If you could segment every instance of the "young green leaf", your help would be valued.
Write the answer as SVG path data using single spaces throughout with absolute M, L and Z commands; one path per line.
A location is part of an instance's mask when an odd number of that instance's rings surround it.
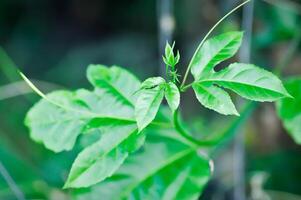
M 234 63 L 228 67 L 218 72 L 208 74 L 207 76 L 201 77 L 199 83 L 207 83 L 216 84 L 222 87 L 232 90 L 244 98 L 256 101 L 274 101 L 284 97 L 290 97 L 290 95 L 283 86 L 281 81 L 272 73 L 251 64 Z
M 109 68 L 102 65 L 89 65 L 87 72 L 87 78 L 96 89 L 96 93 L 103 93 L 103 95 L 112 95 L 118 98 L 128 104 L 134 106 L 137 96 L 133 95 L 133 91 L 137 91 L 139 88 L 141 83 L 135 76 L 126 70 L 116 66 L 113 66 Z
M 142 131 L 148 124 L 152 122 L 156 115 L 158 111 L 164 96 L 165 85 L 166 83 L 164 79 L 160 77 L 152 77 L 154 78 L 149 78 L 144 81 L 141 85 L 141 89 L 138 94 L 138 98 L 135 107 L 135 114 L 139 131 Z
M 170 82 L 166 84 L 165 93 L 165 97 L 169 106 L 173 112 L 174 111 L 178 108 L 178 107 L 180 103 L 180 93 L 177 86 L 174 83 Z
M 299 77 L 297 78 L 292 78 L 286 81 L 285 82 L 285 86 L 288 90 L 289 93 L 293 95 L 294 98 L 284 98 L 278 101 L 276 105 L 278 115 L 281 119 L 283 122 L 284 126 L 288 132 L 292 137 L 297 144 L 301 144 L 301 91 L 301 78 Z
M 243 33 L 241 32 L 229 32 L 217 36 L 210 39 L 206 41 L 202 47 L 197 51 L 191 61 L 191 71 L 196 81 L 199 80 L 202 74 L 205 74 L 213 70 L 214 67 L 221 62 L 231 57 L 236 53 L 240 46 L 242 41 Z
M 161 77 L 152 77 L 147 79 L 141 84 L 140 88 L 141 86 L 141 89 L 150 89 L 154 88 L 158 86 L 161 86 L 165 84 L 165 80 Z
M 89 189 L 82 191 L 75 191 L 74 195 L 76 200 L 90 199 L 93 200 L 99 199 L 100 194 L 103 199 L 117 200 L 122 199 L 130 199 L 134 200 L 147 199 L 152 199 L 175 200 L 179 199 L 192 200 L 198 199 L 202 191 L 205 187 L 212 173 L 210 167 L 209 160 L 201 156 L 197 155 L 195 149 L 180 142 L 172 139 L 154 134 L 157 130 L 150 130 L 148 134 L 148 139 L 142 152 L 130 157 L 112 177 L 101 183 Z M 175 133 L 171 133 L 173 136 Z
M 174 70 L 175 65 L 179 62 L 180 58 L 179 50 L 178 52 L 177 50 L 177 54 L 175 57 L 174 51 L 175 41 L 171 47 L 167 41 L 165 48 L 165 56 L 163 56 L 163 60 L 166 65 L 171 67 L 172 70 Z
M 193 85 L 193 89 L 199 102 L 204 106 L 215 111 L 225 115 L 239 115 L 228 93 L 221 88 L 218 87 L 211 84 L 207 84 L 197 83 Z
M 86 148 L 80 153 L 76 159 L 73 164 L 67 181 L 64 187 L 67 188 L 75 188 L 88 187 L 102 181 L 113 174 L 120 166 L 128 156 L 131 152 L 135 151 L 140 148 L 144 141 L 145 135 L 141 134 L 137 135 L 138 131 L 135 123 L 131 123 L 123 121 L 112 120 L 95 119 L 91 126 L 96 127 L 101 127 L 100 129 L 103 133 L 103 134 L 99 141 Z

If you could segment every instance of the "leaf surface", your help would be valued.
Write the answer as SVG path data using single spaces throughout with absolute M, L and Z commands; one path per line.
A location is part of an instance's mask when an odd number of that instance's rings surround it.
M 201 104 L 207 108 L 208 108 L 225 115 L 239 115 L 228 93 L 221 88 L 211 84 L 207 84 L 197 83 L 193 85 L 193 89 L 198 100 Z
M 149 78 L 144 81 L 141 86 L 141 89 L 138 94 L 138 98 L 135 107 L 135 114 L 139 131 L 141 131 L 149 124 L 153 121 L 158 111 L 164 96 L 165 85 L 165 81 L 163 78 L 159 77 L 152 77 L 154 78 Z
M 202 77 L 200 83 L 209 83 L 216 84 L 220 86 L 231 90 L 235 92 L 244 98 L 256 101 L 274 101 L 284 97 L 290 97 L 290 94 L 287 92 L 279 78 L 270 72 L 251 64 L 235 63 L 228 67 L 218 72 L 212 73 L 206 77 Z
M 231 57 L 236 53 L 240 46 L 242 41 L 243 33 L 241 32 L 229 32 L 217 36 L 210 39 L 206 41 L 202 47 L 197 51 L 191 61 L 191 72 L 196 80 L 199 80 L 202 74 L 205 74 L 213 70 L 214 67 L 221 62 Z
M 175 200 L 179 199 L 188 200 L 194 200 L 198 199 L 202 191 L 206 185 L 211 175 L 209 160 L 201 156 L 197 155 L 195 149 L 175 140 L 161 136 L 156 136 L 152 134 L 158 129 L 152 131 L 148 135 L 148 139 L 142 152 L 130 157 L 118 171 L 116 174 L 104 182 L 97 185 L 89 189 L 76 191 L 74 195 L 77 200 L 87 199 L 96 200 L 100 196 L 105 199 L 118 200 L 138 200 L 142 199 L 149 200 Z M 163 139 L 166 142 L 162 143 Z
M 135 98 L 133 94 L 137 91 L 140 86 L 140 81 L 130 73 L 123 69 L 116 67 L 107 68 L 100 65 L 91 65 L 88 69 L 87 75 L 90 82 L 97 88 L 92 92 L 84 89 L 80 89 L 74 92 L 66 91 L 57 91 L 49 94 L 47 97 L 56 104 L 53 104 L 45 99 L 41 99 L 35 106 L 31 108 L 26 117 L 26 124 L 30 129 L 32 139 L 38 142 L 42 142 L 48 149 L 58 152 L 65 150 L 69 150 L 73 147 L 77 137 L 82 131 L 82 130 L 90 120 L 96 117 L 101 118 L 124 119 L 134 121 L 134 104 Z
M 56 152 L 59 152 L 65 150 L 70 150 L 74 145 L 77 137 L 81 132 L 83 128 L 93 115 L 94 114 L 89 113 L 84 103 L 76 98 L 76 93 L 67 91 L 57 91 L 49 94 L 47 96 L 50 100 L 54 102 L 63 106 L 64 107 L 59 107 L 51 103 L 44 99 L 41 100 L 33 106 L 27 114 L 25 121 L 25 124 L 29 127 L 30 131 L 30 135 L 33 140 L 40 143 L 44 144 L 46 148 L 50 149 Z
M 180 93 L 177 86 L 174 83 L 170 82 L 166 85 L 165 92 L 165 97 L 169 106 L 173 112 L 174 111 L 178 108 L 178 107 L 180 103 Z
M 140 86 L 140 82 L 133 76 L 129 73 L 117 67 L 106 69 L 102 66 L 91 66 L 87 75 L 95 87 L 94 91 L 80 89 L 74 92 L 66 91 L 57 91 L 49 94 L 38 102 L 28 113 L 26 119 L 26 125 L 30 128 L 31 136 L 34 140 L 43 143 L 47 148 L 56 152 L 72 149 L 78 136 L 82 133 L 88 133 L 91 129 L 96 129 L 101 132 L 100 140 L 84 149 L 78 156 L 73 165 L 65 187 L 87 187 L 105 179 L 113 174 L 120 166 L 128 156 L 132 152 L 138 149 L 144 143 L 144 134 L 138 134 L 135 117 L 134 100 L 133 94 L 137 91 Z
M 137 91 L 139 88 L 141 83 L 135 76 L 126 70 L 116 66 L 113 66 L 109 68 L 105 66 L 101 65 L 90 65 L 87 70 L 87 75 L 88 79 L 91 83 L 96 89 L 96 91 L 102 95 L 112 95 L 125 103 L 133 106 L 135 102 L 137 97 L 133 91 Z
M 65 186 L 65 188 L 71 187 L 76 188 L 84 187 L 88 187 L 102 181 L 113 174 L 120 166 L 128 156 L 132 152 L 136 151 L 143 143 L 146 136 L 142 134 L 138 134 L 138 132 L 136 124 L 127 122 L 114 120 L 114 122 L 107 120 L 99 119 L 95 119 L 89 126 L 97 127 L 101 126 L 101 130 L 103 134 L 99 141 L 84 149 L 77 157 L 73 164 Z

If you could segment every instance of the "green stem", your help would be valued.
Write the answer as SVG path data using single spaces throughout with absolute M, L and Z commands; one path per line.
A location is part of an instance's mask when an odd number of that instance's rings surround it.
M 215 145 L 215 141 L 203 141 L 197 140 L 194 138 L 188 133 L 184 129 L 180 123 L 179 118 L 178 110 L 176 110 L 173 115 L 173 121 L 175 129 L 177 130 L 180 135 L 189 141 L 198 146 L 211 146 Z
M 167 64 L 165 65 L 166 69 L 166 79 L 169 80 L 168 68 L 169 68 Z
M 191 83 L 187 85 L 182 87 L 183 88 L 180 88 L 182 92 L 184 92 L 194 84 L 192 83 Z
M 218 135 L 215 137 L 210 139 L 198 140 L 191 136 L 182 126 L 179 120 L 179 117 L 178 110 L 175 111 L 173 117 L 173 121 L 175 129 L 177 130 L 180 135 L 186 139 L 199 147 L 208 147 L 217 146 L 222 143 L 231 139 L 235 133 L 235 130 L 241 126 L 249 117 L 252 113 L 252 112 L 256 107 L 256 103 L 252 102 L 247 104 L 243 110 L 241 115 L 239 118 L 235 119 L 233 123 L 231 123 L 229 127 L 223 133 Z
M 223 21 L 234 12 L 247 3 L 251 1 L 252 0 L 247 0 L 240 4 L 225 15 L 213 26 L 205 36 L 198 47 L 197 48 L 186 70 L 182 83 L 180 88 L 184 88 L 186 86 L 184 86 L 189 72 L 192 66 L 192 62 L 194 59 L 196 55 L 199 50 L 203 45 L 209 36 L 222 21 Z

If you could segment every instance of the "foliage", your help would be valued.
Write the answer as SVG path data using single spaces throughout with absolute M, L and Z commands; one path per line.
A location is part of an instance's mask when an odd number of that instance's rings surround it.
M 33 140 L 44 144 L 46 148 L 56 152 L 71 150 L 74 146 L 78 137 L 88 137 L 93 130 L 101 131 L 101 136 L 98 140 L 84 148 L 77 156 L 72 166 L 64 188 L 89 188 L 74 191 L 75 198 L 82 199 L 94 199 L 99 192 L 108 199 L 197 199 L 210 178 L 213 165 L 209 155 L 200 154 L 199 150 L 203 147 L 202 141 L 198 141 L 185 132 L 177 117 L 180 100 L 180 94 L 192 87 L 198 100 L 203 106 L 225 115 L 239 115 L 226 89 L 231 90 L 244 98 L 256 101 L 274 101 L 291 96 L 286 90 L 279 79 L 273 74 L 252 64 L 234 63 L 220 71 L 215 71 L 214 66 L 235 55 L 240 45 L 243 37 L 242 32 L 229 32 L 207 40 L 206 36 L 197 49 L 187 69 L 193 76 L 195 81 L 185 86 L 186 74 L 180 87 L 178 84 L 178 76 L 176 67 L 180 58 L 179 50 L 175 56 L 174 51 L 175 43 L 171 46 L 167 43 L 163 60 L 166 65 L 167 77 L 151 77 L 141 83 L 133 74 L 118 66 L 107 67 L 102 65 L 90 65 L 87 70 L 87 78 L 93 86 L 93 90 L 81 89 L 74 91 L 56 91 L 45 95 L 41 92 L 23 75 L 23 77 L 34 90 L 43 97 L 40 101 L 31 108 L 27 115 L 25 122 L 29 129 Z M 160 109 L 164 96 L 172 112 L 173 120 L 160 119 Z M 210 146 L 215 147 L 213 142 Z
M 105 199 L 117 200 L 124 199 L 197 199 L 201 190 L 202 191 L 211 174 L 210 167 L 208 163 L 208 158 L 198 155 L 193 147 L 174 139 L 166 136 L 176 134 L 173 130 L 162 130 L 148 128 L 146 132 L 148 136 L 147 140 L 142 151 L 135 154 L 128 159 L 114 175 L 105 181 L 90 188 L 73 191 L 75 199 L 87 199 L 96 200 L 101 196 Z
M 291 78 L 285 81 L 285 86 L 289 92 L 295 98 L 290 98 L 282 99 L 276 103 L 277 107 L 278 116 L 282 119 L 284 126 L 297 144 L 301 144 L 301 106 L 300 108 L 301 102 L 301 81 L 300 77 L 294 77 L 296 78 Z
M 56 152 L 72 149 L 79 134 L 88 135 L 90 130 L 97 129 L 101 131 L 102 135 L 100 139 L 93 144 L 87 147 L 78 155 L 73 164 L 64 188 L 75 188 L 88 187 L 105 180 L 104 185 L 119 184 L 134 185 L 125 193 L 119 194 L 114 191 L 114 195 L 119 195 L 116 199 L 129 197 L 137 199 L 146 198 L 153 199 L 163 195 L 167 199 L 175 199 L 172 195 L 183 196 L 183 199 L 195 199 L 209 178 L 209 160 L 196 155 L 198 147 L 191 144 L 183 150 L 175 144 L 170 145 L 169 139 L 161 139 L 159 144 L 154 143 L 148 138 L 145 145 L 146 129 L 151 125 L 160 124 L 155 119 L 162 101 L 165 96 L 172 111 L 176 111 L 179 105 L 180 95 L 176 82 L 167 82 L 161 77 L 150 77 L 140 84 L 139 80 L 129 72 L 117 66 L 107 67 L 100 65 L 89 65 L 87 72 L 88 81 L 94 86 L 94 90 L 79 89 L 73 92 L 69 91 L 56 91 L 47 95 L 30 110 L 26 118 L 26 125 L 30 128 L 31 136 L 35 141 L 43 143 L 47 148 Z M 276 76 L 269 72 L 250 64 L 235 63 L 218 72 L 214 71 L 214 66 L 227 58 L 233 56 L 241 42 L 242 36 L 241 32 L 231 32 L 209 39 L 193 58 L 191 71 L 196 80 L 191 84 L 201 104 L 222 114 L 238 114 L 230 97 L 224 89 L 229 89 L 246 98 L 257 101 L 271 101 L 290 96 Z M 122 165 L 130 154 L 138 150 L 144 145 L 143 152 L 132 157 L 128 164 Z M 148 161 L 150 157 L 153 164 L 160 164 L 152 159 L 160 159 L 166 163 L 152 168 Z M 195 195 L 185 196 L 187 191 L 193 189 Z M 161 158 L 156 156 L 161 154 L 167 157 Z M 138 171 L 142 168 L 151 172 Z M 179 174 L 179 176 L 173 176 L 169 174 Z M 171 193 L 176 190 L 180 190 L 176 193 Z M 157 182 L 157 178 L 162 181 Z M 161 169 L 161 165 L 165 167 Z M 190 181 L 189 177 L 193 177 Z

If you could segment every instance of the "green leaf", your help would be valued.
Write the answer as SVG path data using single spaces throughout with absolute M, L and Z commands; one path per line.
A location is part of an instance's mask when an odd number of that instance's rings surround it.
M 230 97 L 227 92 L 220 88 L 211 84 L 207 84 L 197 83 L 193 85 L 193 89 L 198 100 L 201 104 L 207 108 L 208 108 L 225 115 L 239 115 Z
M 74 92 L 64 91 L 59 91 L 48 94 L 33 107 L 28 113 L 26 120 L 26 124 L 30 129 L 32 138 L 37 141 L 43 143 L 48 148 L 56 152 L 72 149 L 79 134 L 84 133 L 88 133 L 92 129 L 98 129 L 101 133 L 101 139 L 96 143 L 83 150 L 76 160 L 72 168 L 67 182 L 65 187 L 87 187 L 105 179 L 113 174 L 125 160 L 129 154 L 139 148 L 144 143 L 144 134 L 138 134 L 138 130 L 134 114 L 135 112 L 133 104 L 134 100 L 133 95 L 140 86 L 139 81 L 128 73 L 116 67 L 109 68 L 111 74 L 106 74 L 107 70 L 102 67 L 90 67 L 89 75 L 90 81 L 94 83 L 96 87 L 93 92 L 84 89 L 80 89 Z M 97 170 L 97 174 L 93 174 Z
M 94 118 L 107 118 L 119 120 L 120 119 L 127 120 L 133 122 L 135 121 L 134 116 L 134 108 L 125 104 L 123 104 L 115 98 L 108 96 L 99 97 L 94 93 L 84 89 L 80 89 L 75 92 L 65 91 L 58 91 L 50 93 L 46 97 L 53 102 L 49 102 L 47 99 L 41 99 L 36 105 L 31 108 L 26 117 L 25 124 L 29 127 L 31 138 L 37 142 L 43 143 L 45 147 L 56 152 L 59 152 L 65 150 L 71 150 L 79 134 L 83 132 L 83 128 L 88 124 L 88 122 Z
M 27 114 L 25 121 L 26 126 L 28 126 L 30 130 L 30 135 L 33 140 L 40 143 L 44 143 L 45 147 L 56 152 L 59 152 L 65 150 L 70 150 L 74 145 L 77 137 L 81 132 L 86 123 L 88 122 L 93 114 L 89 113 L 87 108 L 84 102 L 77 100 L 75 92 L 63 91 L 57 91 L 51 93 L 47 95 L 47 98 L 56 103 L 62 105 L 62 107 L 57 106 L 44 99 L 40 100 L 38 103 L 33 106 Z
M 170 107 L 172 111 L 175 111 L 178 107 L 180 103 L 180 93 L 177 86 L 174 83 L 170 82 L 167 85 L 166 83 L 165 93 L 165 97 L 169 106 Z
M 101 139 L 97 142 L 86 148 L 80 153 L 76 159 L 73 164 L 67 181 L 64 187 L 67 188 L 74 187 L 72 188 L 88 187 L 102 181 L 113 174 L 120 166 L 128 156 L 132 152 L 136 151 L 143 143 L 145 138 L 145 134 L 138 134 L 137 125 L 133 123 L 108 119 L 94 119 L 89 126 L 96 127 L 101 127 L 100 129 L 103 133 Z
M 285 86 L 290 94 L 295 98 L 286 98 L 279 100 L 276 104 L 277 111 L 278 115 L 281 119 L 283 122 L 284 126 L 289 133 L 297 144 L 301 144 L 301 91 L 301 77 L 295 77 L 297 78 L 292 78 L 286 81 L 285 82 Z
M 144 81 L 141 85 L 141 89 L 138 94 L 138 98 L 135 107 L 135 114 L 139 131 L 142 131 L 148 124 L 152 122 L 156 115 L 158 111 L 164 96 L 164 92 L 165 86 L 166 83 L 164 79 L 160 77 L 152 77 L 154 78 L 149 78 Z
M 28 113 L 26 119 L 26 124 L 30 129 L 32 139 L 38 142 L 42 142 L 48 149 L 58 152 L 65 150 L 71 150 L 75 142 L 78 135 L 82 132 L 82 128 L 88 123 L 88 121 L 96 117 L 112 118 L 115 119 L 123 118 L 134 121 L 134 102 L 136 98 L 134 94 L 140 87 L 140 81 L 126 70 L 116 67 L 107 68 L 100 65 L 91 65 L 88 70 L 87 75 L 89 80 L 96 88 L 94 92 L 92 92 L 85 90 L 79 90 L 75 92 L 61 91 L 50 93 L 47 97 L 51 102 L 45 99 L 40 100 Z
M 206 185 L 211 175 L 209 160 L 197 154 L 195 149 L 175 140 L 154 134 L 157 130 L 149 130 L 148 139 L 142 152 L 128 158 L 118 171 L 112 177 L 101 183 L 89 189 L 75 191 L 74 197 L 77 200 L 89 199 L 94 200 L 99 199 L 100 195 L 103 199 L 118 200 L 139 200 L 143 199 L 160 200 L 194 200 L 198 199 Z
M 141 85 L 141 89 L 151 89 L 158 86 L 165 84 L 165 80 L 161 77 L 153 77 L 146 79 Z
M 132 121 L 135 121 L 134 112 L 134 108 L 133 106 L 128 104 L 121 99 L 117 96 L 110 95 L 106 95 L 107 93 L 102 94 L 102 93 L 94 91 L 93 92 L 83 89 L 81 89 L 77 91 L 77 95 L 78 99 L 81 99 L 84 103 L 85 101 L 86 106 L 90 111 L 90 112 L 94 113 L 94 117 L 101 117 L 108 118 L 106 117 L 117 119 L 124 119 Z
M 202 47 L 197 51 L 191 61 L 191 72 L 196 80 L 199 80 L 202 74 L 205 74 L 213 70 L 214 67 L 221 62 L 231 57 L 236 53 L 239 48 L 241 44 L 243 33 L 241 32 L 229 32 L 217 36 L 210 39 L 206 41 Z
M 209 74 L 205 77 L 201 77 L 199 83 L 207 83 L 216 84 L 222 87 L 232 90 L 244 98 L 256 101 L 274 101 L 284 97 L 290 97 L 290 95 L 283 86 L 281 81 L 272 73 L 251 64 L 234 63 L 228 67 L 218 72 Z
M 112 95 L 125 103 L 133 106 L 137 98 L 133 91 L 137 91 L 139 88 L 141 83 L 135 76 L 126 70 L 119 67 L 115 66 L 109 68 L 102 65 L 89 65 L 87 72 L 87 76 L 92 85 L 96 87 L 96 92 L 102 95 Z

